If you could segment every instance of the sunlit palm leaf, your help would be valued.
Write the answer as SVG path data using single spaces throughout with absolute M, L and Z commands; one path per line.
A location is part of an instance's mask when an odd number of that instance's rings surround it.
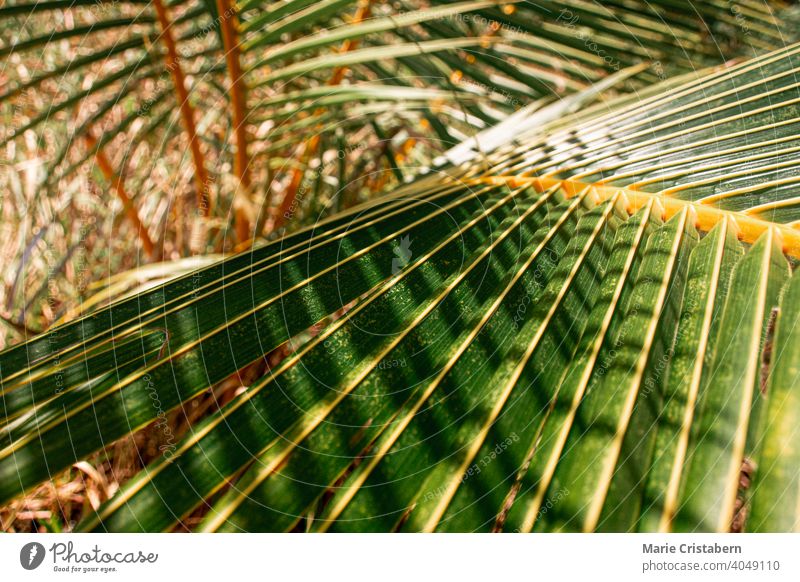
M 243 195 L 267 209 L 271 198 L 279 200 L 297 167 L 273 162 L 271 158 L 298 160 L 302 172 L 314 161 L 297 158 L 297 143 L 279 140 L 288 115 L 303 116 L 303 106 L 275 109 L 284 95 L 326 82 L 329 69 L 348 63 L 348 88 L 377 83 L 435 89 L 410 116 L 390 119 L 374 111 L 360 117 L 372 140 L 409 130 L 449 146 L 532 101 L 552 99 L 588 87 L 607 75 L 641 62 L 652 63 L 629 82 L 638 88 L 671 73 L 719 63 L 738 55 L 779 47 L 786 37 L 778 19 L 761 2 L 707 3 L 688 15 L 670 2 L 591 4 L 584 1 L 531 3 L 487 1 L 373 4 L 371 19 L 349 23 L 347 15 L 360 4 L 351 0 L 316 2 L 289 0 L 277 3 L 247 2 L 237 5 L 243 84 L 249 87 L 245 125 L 256 137 L 251 145 L 252 169 L 259 177 L 253 191 Z M 3 5 L 0 15 L 7 23 L 0 55 L 41 55 L 48 64 L 33 71 L 8 69 L 8 86 L 0 100 L 14 114 L 13 133 L 4 137 L 19 141 L 26 128 L 41 134 L 46 120 L 56 154 L 41 152 L 47 162 L 35 195 L 56 191 L 93 156 L 79 137 L 95 126 L 99 147 L 112 146 L 116 152 L 144 152 L 151 157 L 114 156 L 118 176 L 130 176 L 142 187 L 135 190 L 135 205 L 144 211 L 164 194 L 144 178 L 168 144 L 185 143 L 185 131 L 176 131 L 178 102 L 165 57 L 165 35 L 152 6 L 143 2 L 54 2 Z M 218 91 L 226 76 L 220 31 L 232 18 L 218 14 L 214 1 L 173 1 L 166 4 L 194 108 L 199 112 L 226 111 L 221 103 L 232 96 Z M 206 129 L 224 123 L 199 120 L 205 163 L 220 202 L 214 207 L 221 222 L 234 203 L 235 191 L 219 173 L 232 151 Z M 329 179 L 319 193 L 325 207 L 335 208 L 343 186 L 332 169 L 324 169 Z M 351 102 L 324 99 L 315 106 L 340 117 L 356 115 Z M 397 175 L 384 154 L 368 150 L 359 154 L 381 170 Z M 47 111 L 31 111 L 29 90 L 54 96 Z M 334 54 L 344 43 L 361 42 L 363 50 Z M 309 219 L 310 209 L 303 207 L 294 218 L 291 228 Z M 307 130 L 333 134 L 328 126 L 309 123 Z M 190 179 L 171 184 L 175 190 L 192 190 Z M 177 234 L 168 231 L 162 237 L 171 251 Z M 68 27 L 59 15 L 67 9 L 76 22 Z M 104 67 L 110 60 L 123 66 L 110 72 Z M 429 157 L 428 140 L 415 140 Z M 120 30 L 108 47 L 108 32 Z M 267 165 L 274 174 L 264 183 Z M 325 143 L 335 143 L 336 137 L 324 136 Z M 58 38 L 70 43 L 66 53 Z M 365 196 L 363 186 L 352 198 Z M 144 123 L 146 130 L 128 132 Z M 717 46 L 705 41 L 712 34 Z M 267 223 L 264 216 L 251 225 Z M 161 122 L 172 111 L 170 123 Z
M 797 529 L 795 493 L 774 504 L 770 492 L 796 485 L 798 477 L 791 437 L 797 366 L 795 288 L 790 266 L 800 253 L 797 230 L 761 210 L 763 204 L 796 204 L 789 162 L 798 154 L 783 146 L 796 138 L 796 46 L 690 82 L 655 88 L 647 97 L 587 109 L 575 116 L 522 127 L 510 142 L 480 148 L 457 168 L 444 165 L 383 198 L 104 309 L 1 354 L 4 423 L 0 453 L 0 498 L 8 500 L 83 457 L 136 430 L 289 342 L 290 355 L 179 441 L 165 433 L 163 455 L 82 524 L 83 529 L 168 530 L 202 506 L 210 505 L 200 529 L 381 531 L 728 530 L 746 497 L 738 489 L 745 458 L 765 470 L 756 474 L 753 529 Z

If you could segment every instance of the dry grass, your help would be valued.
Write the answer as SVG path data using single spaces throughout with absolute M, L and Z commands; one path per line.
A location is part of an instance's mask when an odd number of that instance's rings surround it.
M 225 405 L 267 370 L 267 364 L 262 360 L 184 404 L 184 406 L 169 413 L 164 422 L 157 421 L 137 432 L 108 446 L 105 450 L 77 463 L 27 495 L 0 508 L 0 524 L 3 532 L 52 532 L 71 531 L 84 515 L 96 509 L 115 494 L 121 486 L 148 464 L 175 447 L 179 439 L 195 424 Z M 201 519 L 204 511 L 190 517 L 192 521 Z M 279 353 L 269 356 L 274 364 Z M 184 524 L 179 524 L 177 529 L 182 530 Z

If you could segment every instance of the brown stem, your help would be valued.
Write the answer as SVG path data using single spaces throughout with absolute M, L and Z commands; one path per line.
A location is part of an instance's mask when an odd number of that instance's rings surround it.
M 246 87 L 240 61 L 240 53 L 238 39 L 238 22 L 236 13 L 228 0 L 217 0 L 217 7 L 219 15 L 225 53 L 226 62 L 230 77 L 230 92 L 232 104 L 232 120 L 237 143 L 236 155 L 234 161 L 234 172 L 245 188 L 250 187 L 249 162 L 247 147 L 248 142 L 246 128 Z
M 150 238 L 146 228 L 141 221 L 135 208 L 133 202 L 125 190 L 122 178 L 117 174 L 108 158 L 102 148 L 98 147 L 97 141 L 90 129 L 85 135 L 86 141 L 90 149 L 95 149 L 95 156 L 97 164 L 104 176 L 111 184 L 122 204 L 125 212 L 129 219 L 137 230 L 137 234 L 142 243 L 145 252 L 153 259 L 158 259 L 157 251 L 155 246 Z
M 251 184 L 248 151 L 248 142 L 246 120 L 246 87 L 241 66 L 238 38 L 238 21 L 236 12 L 229 0 L 216 0 L 227 67 L 230 77 L 230 97 L 232 105 L 232 121 L 236 142 L 236 151 L 234 159 L 234 172 L 244 190 L 248 192 Z M 235 224 L 238 240 L 243 241 L 249 238 L 250 222 L 247 214 L 243 209 L 235 207 Z
M 319 134 L 310 138 L 307 142 L 298 164 L 293 171 L 291 180 L 272 225 L 272 231 L 279 229 L 283 224 L 295 200 L 303 178 L 304 170 L 309 160 L 316 152 L 320 142 Z M 370 4 L 371 0 L 362 0 L 351 23 L 358 23 L 369 17 L 371 8 Z M 345 66 L 335 67 L 328 83 L 329 87 L 340 84 L 347 70 Z M 339 52 L 344 53 L 354 50 L 358 45 L 358 39 L 349 39 L 344 41 Z M 324 110 L 320 108 L 314 114 L 320 114 Z
M 162 37 L 167 49 L 166 66 L 172 77 L 180 105 L 180 110 L 184 128 L 188 135 L 189 145 L 195 168 L 195 180 L 197 191 L 197 202 L 199 211 L 203 217 L 208 217 L 210 210 L 209 196 L 210 184 L 209 177 L 205 167 L 204 160 L 197 135 L 193 109 L 189 101 L 189 97 L 185 82 L 185 77 L 180 64 L 180 60 L 172 33 L 172 25 L 162 0 L 154 0 L 153 4 L 156 10 L 158 19 L 162 28 Z

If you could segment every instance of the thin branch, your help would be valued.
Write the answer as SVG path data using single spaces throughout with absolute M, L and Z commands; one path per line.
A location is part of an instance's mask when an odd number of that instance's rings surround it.
M 190 103 L 185 81 L 185 77 L 180 64 L 180 59 L 172 33 L 172 25 L 162 0 L 153 1 L 162 30 L 162 37 L 167 48 L 166 63 L 167 70 L 171 73 L 178 98 L 183 125 L 188 135 L 189 145 L 195 168 L 195 180 L 197 191 L 197 198 L 198 210 L 204 218 L 209 215 L 210 209 L 209 194 L 211 183 L 205 167 L 204 160 L 197 135 L 193 109 Z
M 232 106 L 232 121 L 236 142 L 236 151 L 234 159 L 234 172 L 247 195 L 251 186 L 248 151 L 248 142 L 246 122 L 246 88 L 241 67 L 238 34 L 238 20 L 236 12 L 232 6 L 230 0 L 216 0 L 228 72 L 230 77 L 230 85 L 229 89 Z M 239 241 L 244 241 L 250 238 L 250 231 L 249 219 L 245 210 L 234 206 L 236 234 Z
M 313 135 L 307 142 L 297 166 L 293 171 L 291 180 L 274 220 L 270 231 L 274 232 L 282 226 L 295 201 L 298 191 L 303 179 L 305 168 L 309 159 L 315 154 L 320 142 L 320 135 Z M 371 0 L 362 0 L 352 21 L 353 25 L 369 17 L 371 8 Z M 329 87 L 341 84 L 348 67 L 342 66 L 335 68 L 328 82 Z M 354 50 L 358 45 L 358 39 L 347 39 L 343 43 L 339 53 L 344 53 Z M 319 114 L 325 111 L 321 108 L 314 113 Z
M 98 147 L 98 143 L 91 130 L 87 130 L 85 138 L 89 148 L 95 150 L 95 156 L 97 164 L 104 176 L 111 184 L 121 202 L 122 202 L 124 211 L 134 226 L 141 241 L 144 249 L 150 258 L 156 259 L 158 254 L 155 246 L 150 238 L 146 228 L 141 221 L 132 200 L 126 191 L 124 185 L 122 178 L 117 174 L 108 158 L 101 147 Z

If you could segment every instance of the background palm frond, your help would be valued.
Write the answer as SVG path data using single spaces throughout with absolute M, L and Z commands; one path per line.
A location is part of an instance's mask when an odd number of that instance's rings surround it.
M 150 2 L 57 1 L 7 4 L 0 8 L 0 54 L 5 59 L 0 104 L 8 129 L 2 144 L 5 168 L 0 186 L 13 192 L 3 203 L 3 216 L 15 226 L 2 255 L 6 265 L 3 316 L 14 325 L 9 339 L 26 328 L 40 331 L 76 306 L 72 297 L 84 295 L 84 281 L 137 266 L 141 261 L 246 247 L 253 239 L 292 230 L 392 188 L 442 152 L 522 108 L 539 108 L 644 62 L 615 91 L 640 90 L 661 79 L 782 46 L 793 33 L 790 8 L 747 0 L 705 3 L 688 13 L 673 2 L 595 4 L 582 1 L 533 3 L 492 1 L 383 3 L 347 0 L 221 3 L 175 0 L 164 4 L 167 28 Z M 235 97 L 244 100 L 243 122 L 233 119 Z M 189 100 L 180 99 L 175 71 L 181 71 Z M 223 48 L 225 32 L 232 36 L 237 59 Z M 243 77 L 232 80 L 231 62 L 239 65 Z M 174 41 L 178 58 L 169 60 L 169 38 Z M 141 251 L 127 243 L 134 237 L 142 241 Z M 193 118 L 196 130 L 188 131 L 186 121 Z
M 79 525 L 83 530 L 169 530 L 180 526 L 205 530 L 510 531 L 794 530 L 800 527 L 796 441 L 798 366 L 795 260 L 800 256 L 794 194 L 798 44 L 731 67 L 665 82 L 638 95 L 582 107 L 575 116 L 558 116 L 574 102 L 527 110 L 512 119 L 517 131 L 485 133 L 443 154 L 426 173 L 354 208 L 85 316 L 1 354 L 3 417 L 0 499 L 7 501 L 133 431 L 149 426 L 160 436 L 157 457 Z M 199 396 L 233 376 L 239 381 L 230 401 L 216 401 L 209 416 L 179 435 L 164 418 L 173 409 L 189 415 Z

